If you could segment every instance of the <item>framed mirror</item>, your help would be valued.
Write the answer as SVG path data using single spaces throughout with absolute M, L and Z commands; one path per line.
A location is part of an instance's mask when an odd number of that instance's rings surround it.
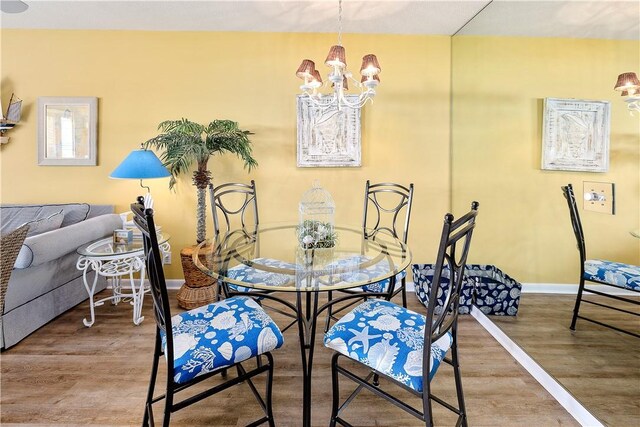
M 97 97 L 38 97 L 38 165 L 50 166 L 95 166 L 97 162 Z

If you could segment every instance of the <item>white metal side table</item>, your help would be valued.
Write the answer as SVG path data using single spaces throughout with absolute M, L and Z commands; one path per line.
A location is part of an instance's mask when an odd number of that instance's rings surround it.
M 79 247 L 76 252 L 80 255 L 76 267 L 83 272 L 83 282 L 89 296 L 90 308 L 90 320 L 83 319 L 84 326 L 91 327 L 95 321 L 95 307 L 103 305 L 105 301 L 111 300 L 115 306 L 124 299 L 130 299 L 130 303 L 133 307 L 133 323 L 138 326 L 145 318 L 141 315 L 144 295 L 149 290 L 144 286 L 145 276 L 145 269 L 143 243 L 142 239 L 134 239 L 130 244 L 114 244 L 111 236 Z M 94 296 L 97 280 L 100 275 L 112 279 L 112 295 L 94 302 Z M 169 234 L 159 235 L 160 248 L 164 254 L 170 253 Z M 130 291 L 123 292 L 121 278 L 128 276 L 131 287 Z M 91 283 L 88 274 L 92 269 L 96 273 Z M 139 279 L 135 280 L 134 274 L 139 273 Z

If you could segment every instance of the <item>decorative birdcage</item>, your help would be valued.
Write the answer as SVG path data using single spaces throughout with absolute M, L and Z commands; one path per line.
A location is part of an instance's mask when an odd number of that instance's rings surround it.
M 302 249 L 331 248 L 335 246 L 337 237 L 334 227 L 335 205 L 334 201 L 330 193 L 321 187 L 318 181 L 315 181 L 311 189 L 304 193 L 299 204 L 299 224 L 297 228 L 298 240 Z

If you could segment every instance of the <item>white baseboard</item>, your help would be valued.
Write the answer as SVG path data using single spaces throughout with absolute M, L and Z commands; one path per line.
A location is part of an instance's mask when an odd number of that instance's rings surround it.
M 472 306 L 471 314 L 485 330 L 490 333 L 493 337 L 531 375 L 559 402 L 575 420 L 583 426 L 594 427 L 604 427 L 604 425 L 594 416 L 568 391 L 548 373 L 532 358 L 519 346 L 512 340 L 480 310 Z

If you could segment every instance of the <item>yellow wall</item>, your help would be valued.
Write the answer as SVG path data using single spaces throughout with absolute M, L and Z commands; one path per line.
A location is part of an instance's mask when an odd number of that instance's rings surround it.
M 583 181 L 615 182 L 617 213 L 613 216 L 580 210 L 587 243 L 587 257 L 611 259 L 636 264 L 640 264 L 640 241 L 630 236 L 629 231 L 640 228 L 640 117 L 630 117 L 619 93 L 612 90 L 617 74 L 628 71 L 640 72 L 640 44 L 636 41 L 499 37 L 455 36 L 452 40 L 452 191 L 454 212 L 465 208 L 472 198 L 481 202 L 478 226 L 470 256 L 473 262 L 496 264 L 522 282 L 578 283 L 579 261 L 566 203 L 559 187 L 571 182 L 581 198 Z M 608 173 L 583 173 L 540 170 L 543 102 L 545 97 L 609 100 L 611 104 L 610 167 Z
M 86 31 L 6 30 L 1 31 L 1 99 L 7 100 L 12 90 L 24 100 L 23 121 L 10 134 L 11 142 L 0 150 L 1 199 L 3 203 L 78 201 L 115 204 L 120 212 L 141 192 L 136 181 L 109 180 L 108 175 L 130 151 L 155 134 L 158 122 L 184 117 L 203 123 L 220 117 L 238 121 L 241 127 L 253 131 L 254 153 L 260 166 L 250 174 L 243 170 L 241 161 L 231 155 L 213 158 L 210 165 L 215 182 L 257 180 L 261 221 L 297 220 L 297 202 L 315 178 L 333 194 L 337 207 L 337 222 L 355 224 L 360 223 L 365 179 L 416 184 L 410 239 L 415 261 L 428 262 L 435 254 L 443 214 L 449 209 L 450 119 L 450 38 L 429 36 L 343 35 L 349 66 L 357 72 L 361 55 L 375 51 L 383 69 L 380 87 L 374 105 L 364 108 L 362 128 L 362 168 L 300 169 L 296 167 L 296 96 L 300 82 L 294 75 L 301 60 L 308 57 L 321 64 L 335 39 L 335 34 L 223 33 L 197 32 Z M 37 102 L 38 96 L 95 96 L 99 98 L 98 167 L 67 167 L 37 166 L 36 136 Z M 168 191 L 168 180 L 150 181 L 159 223 L 172 235 L 173 263 L 168 269 L 168 278 L 181 277 L 178 252 L 195 241 L 195 191 L 187 176 L 178 183 L 176 193 Z

